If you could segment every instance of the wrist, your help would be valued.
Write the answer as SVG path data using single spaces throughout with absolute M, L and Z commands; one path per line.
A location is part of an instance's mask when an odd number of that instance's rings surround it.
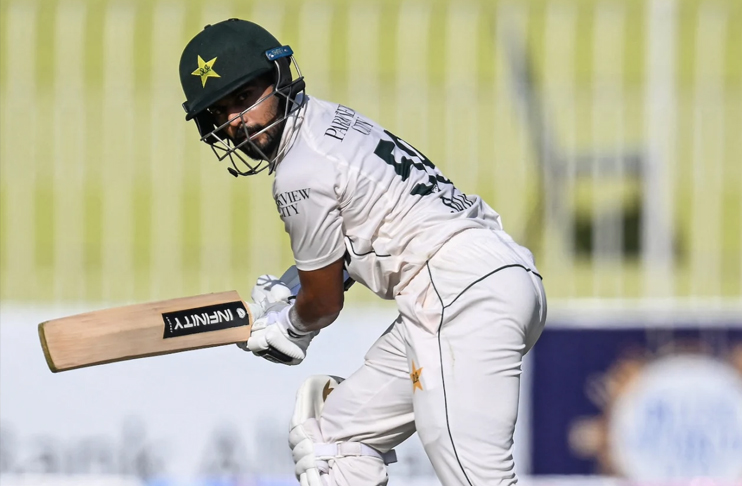
M 286 320 L 291 330 L 300 335 L 306 335 L 315 332 L 300 318 L 294 304 L 290 306 L 290 307 L 286 309 L 287 313 L 286 316 Z

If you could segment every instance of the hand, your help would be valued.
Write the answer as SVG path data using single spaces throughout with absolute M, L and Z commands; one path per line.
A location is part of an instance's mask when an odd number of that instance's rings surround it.
M 306 351 L 311 341 L 320 331 L 313 331 L 305 332 L 297 329 L 291 322 L 289 316 L 292 306 L 281 302 L 270 304 L 265 315 L 254 321 L 250 337 L 247 342 L 237 344 L 243 349 L 248 350 L 259 356 L 271 361 L 288 365 L 298 365 L 306 356 Z
M 252 300 L 262 308 L 265 314 L 273 304 L 282 303 L 288 304 L 294 297 L 288 287 L 280 280 L 275 276 L 266 274 L 259 276 L 254 286 L 251 293 Z

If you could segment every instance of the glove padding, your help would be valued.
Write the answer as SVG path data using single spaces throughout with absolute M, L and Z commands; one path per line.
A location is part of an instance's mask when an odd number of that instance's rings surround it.
M 267 274 L 259 276 L 254 286 L 251 293 L 252 300 L 263 308 L 264 312 L 273 304 L 280 302 L 289 303 L 296 296 L 293 296 L 290 289 L 279 278 L 272 275 Z
M 320 331 L 313 331 L 305 332 L 297 329 L 290 321 L 289 314 L 293 306 L 280 301 L 269 305 L 264 316 L 254 321 L 249 340 L 239 347 L 252 352 L 256 355 L 271 361 L 288 365 L 298 365 L 306 356 L 306 351 L 311 341 Z

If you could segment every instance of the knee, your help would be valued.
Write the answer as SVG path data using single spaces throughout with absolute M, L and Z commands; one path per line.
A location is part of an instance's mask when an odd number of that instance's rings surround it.
M 325 442 L 319 421 L 325 401 L 330 392 L 344 379 L 327 375 L 317 375 L 306 379 L 297 393 L 297 398 L 289 435 L 289 442 L 295 464 L 295 475 L 302 485 L 313 486 L 383 486 L 387 484 L 386 464 L 397 461 L 394 451 L 382 453 L 360 442 Z
M 330 466 L 328 475 L 329 481 L 329 485 L 336 486 L 386 486 L 388 482 L 388 477 L 386 465 L 383 461 L 373 457 L 365 456 L 346 456 L 344 457 L 337 457 L 330 461 Z

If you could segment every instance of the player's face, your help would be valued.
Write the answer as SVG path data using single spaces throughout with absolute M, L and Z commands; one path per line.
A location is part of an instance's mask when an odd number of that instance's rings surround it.
M 223 130 L 236 146 L 243 143 L 247 137 L 251 136 L 252 144 L 246 143 L 239 148 L 247 155 L 256 161 L 266 157 L 272 158 L 278 149 L 283 123 L 279 123 L 256 136 L 255 134 L 262 131 L 276 120 L 279 114 L 280 101 L 277 96 L 269 96 L 274 90 L 273 84 L 269 78 L 264 76 L 252 82 L 231 95 L 224 98 L 210 107 L 209 111 L 216 117 L 218 126 L 230 122 Z M 253 107 L 257 102 L 266 97 L 261 103 Z

